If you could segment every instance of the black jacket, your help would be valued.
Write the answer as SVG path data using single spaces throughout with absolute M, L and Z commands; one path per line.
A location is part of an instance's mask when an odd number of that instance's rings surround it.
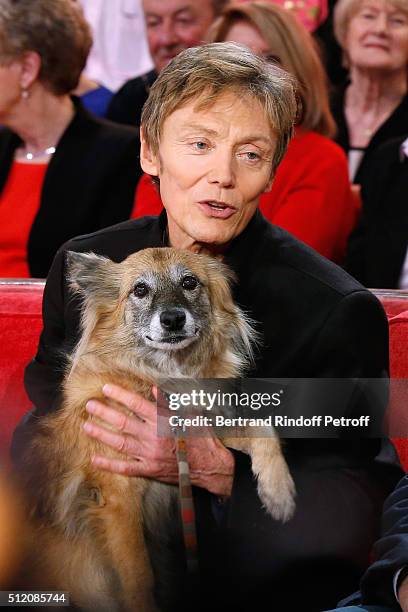
M 388 140 L 402 136 L 406 133 L 408 124 L 408 95 L 406 95 L 388 119 L 380 126 L 371 139 L 364 154 L 363 158 L 354 178 L 354 183 L 359 184 L 368 181 L 372 178 L 370 167 L 370 162 L 373 155 L 380 146 Z M 345 150 L 346 154 L 348 154 L 350 147 L 348 127 L 344 111 L 344 101 L 346 86 L 338 88 L 332 97 L 331 109 L 337 126 L 336 142 Z
M 382 145 L 373 155 L 367 165 L 367 175 L 361 184 L 363 205 L 361 220 L 349 239 L 345 268 L 365 286 L 375 288 L 397 288 L 408 247 L 408 209 L 407 205 L 408 189 L 408 159 L 400 153 L 403 139 L 399 138 Z
M 136 186 L 141 174 L 139 157 L 140 145 L 138 131 L 98 119 L 86 111 L 78 100 L 74 99 L 76 111 L 73 119 L 62 136 L 47 169 L 42 189 L 40 207 L 30 231 L 28 246 L 28 261 L 31 277 L 46 277 L 56 252 L 63 243 L 76 235 L 94 231 L 129 218 L 132 210 Z M 16 149 L 20 143 L 18 136 L 6 128 L 0 131 L 0 194 L 5 187 Z
M 338 600 L 357 588 L 360 576 L 367 565 L 370 548 L 377 535 L 382 501 L 401 475 L 392 446 L 385 448 L 382 459 L 376 458 L 381 446 L 379 440 L 291 439 L 285 442 L 285 454 L 297 487 L 297 512 L 285 526 L 269 518 L 261 506 L 247 456 L 235 452 L 236 467 L 232 496 L 220 524 L 214 519 L 212 494 L 200 489 L 195 489 L 201 568 L 205 578 L 200 600 L 204 608 L 231 610 L 265 609 L 264 597 L 272 597 L 271 609 L 317 611 L 333 607 Z M 260 325 L 263 340 L 256 367 L 250 374 L 257 377 L 383 377 L 388 369 L 388 326 L 383 310 L 376 298 L 342 270 L 279 228 L 270 225 L 258 212 L 243 233 L 232 242 L 224 258 L 240 279 L 235 288 L 235 299 Z M 58 407 L 61 378 L 61 349 L 71 346 L 78 338 L 79 310 L 64 281 L 66 250 L 93 251 L 119 261 L 141 248 L 165 246 L 166 217 L 164 212 L 160 218 L 150 217 L 134 220 L 70 241 L 58 254 L 51 269 L 44 295 L 44 327 L 37 355 L 26 371 L 26 388 L 39 416 Z M 367 404 L 362 397 L 347 415 L 383 411 L 383 401 Z M 28 429 L 21 426 L 15 435 L 14 452 L 16 457 Z M 329 415 L 337 400 L 333 397 L 324 408 Z
M 118 123 L 133 126 L 140 126 L 141 122 L 141 117 L 143 106 L 148 97 L 151 86 L 157 78 L 157 72 L 153 70 L 150 72 L 128 81 L 123 85 L 113 97 L 109 105 L 107 113 L 107 118 Z

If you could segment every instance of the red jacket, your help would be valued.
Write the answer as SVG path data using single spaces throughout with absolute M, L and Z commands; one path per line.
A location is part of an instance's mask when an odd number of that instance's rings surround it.
M 311 131 L 303 132 L 299 130 L 290 143 L 286 154 L 276 173 L 271 192 L 263 194 L 260 199 L 260 209 L 265 217 L 272 223 L 285 229 L 329 259 L 341 264 L 345 254 L 348 237 L 356 222 L 359 210 L 351 193 L 346 156 L 343 150 L 331 140 Z M 161 200 L 148 175 L 143 175 L 138 184 L 132 218 L 159 214 L 162 208 Z

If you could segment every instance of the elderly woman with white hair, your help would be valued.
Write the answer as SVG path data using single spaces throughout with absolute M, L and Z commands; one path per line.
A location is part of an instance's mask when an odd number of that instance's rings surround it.
M 408 56 L 408 0 L 338 0 L 335 8 L 334 19 L 335 34 L 343 50 L 344 59 L 349 71 L 349 83 L 334 96 L 332 108 L 338 127 L 337 141 L 348 153 L 350 174 L 352 181 L 360 184 L 365 174 L 368 161 L 375 150 L 385 141 L 402 135 L 407 131 L 408 121 L 407 74 Z

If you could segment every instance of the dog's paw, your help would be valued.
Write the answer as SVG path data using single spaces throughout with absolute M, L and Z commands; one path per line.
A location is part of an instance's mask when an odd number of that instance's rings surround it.
M 277 479 L 273 477 L 273 473 L 269 473 L 267 477 L 264 475 L 259 475 L 258 480 L 258 493 L 261 500 L 268 513 L 275 519 L 284 522 L 286 522 L 292 518 L 296 507 L 295 500 L 296 492 L 294 482 L 288 470 L 284 478 Z

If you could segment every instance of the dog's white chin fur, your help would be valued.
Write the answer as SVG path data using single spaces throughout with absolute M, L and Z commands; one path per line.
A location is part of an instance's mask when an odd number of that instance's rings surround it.
M 175 343 L 169 342 L 164 341 L 159 339 L 155 340 L 145 336 L 144 340 L 147 346 L 161 351 L 176 351 L 181 350 L 187 347 L 198 339 L 198 335 L 197 334 L 187 337 Z

